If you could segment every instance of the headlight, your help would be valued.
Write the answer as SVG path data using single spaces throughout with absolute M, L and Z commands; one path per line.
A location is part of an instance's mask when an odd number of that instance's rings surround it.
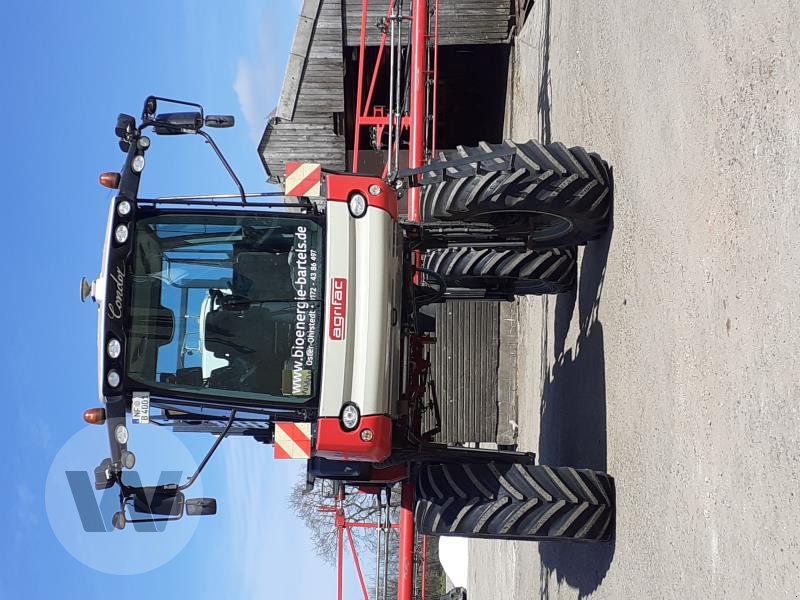
M 122 244 L 126 242 L 128 238 L 129 233 L 127 225 L 119 225 L 115 230 L 115 238 L 118 243 Z
M 135 455 L 131 452 L 126 450 L 121 453 L 121 461 L 123 465 L 126 469 L 133 469 L 136 460 Z M 127 441 L 127 434 L 126 439 Z
M 120 377 L 119 373 L 115 370 L 110 370 L 107 375 L 107 381 L 109 385 L 114 388 L 118 387 L 120 383 Z
M 109 356 L 113 359 L 118 358 L 121 353 L 121 344 L 118 339 L 113 338 L 108 341 L 107 347 L 107 352 Z
M 348 402 L 343 408 L 340 417 L 340 421 L 342 426 L 346 431 L 350 431 L 356 428 L 360 420 L 360 416 L 359 411 L 356 405 Z
M 143 171 L 145 164 L 145 159 L 143 155 L 139 154 L 132 159 L 131 164 L 131 169 L 136 173 L 140 173 Z
M 145 136 L 141 136 L 137 141 L 137 145 L 139 148 L 144 150 L 150 147 L 151 141 L 149 137 Z
M 114 433 L 115 438 L 117 442 L 121 445 L 123 445 L 127 443 L 129 436 L 128 431 L 125 425 L 120 424 L 115 428 Z
M 373 184 L 369 186 L 369 190 L 368 190 L 370 194 L 376 196 L 380 194 L 381 192 L 381 187 L 377 184 Z
M 349 209 L 353 217 L 358 218 L 363 217 L 367 210 L 367 201 L 364 195 L 355 192 L 349 199 L 348 204 Z
M 117 206 L 117 211 L 120 216 L 127 216 L 131 211 L 131 203 L 127 200 L 121 200 Z

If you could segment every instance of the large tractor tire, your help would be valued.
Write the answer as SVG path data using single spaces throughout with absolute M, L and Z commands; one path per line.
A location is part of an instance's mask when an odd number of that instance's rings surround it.
M 421 533 L 430 535 L 522 540 L 559 540 L 597 542 L 609 540 L 613 536 L 615 510 L 614 505 L 615 491 L 613 479 L 607 474 L 584 469 L 503 463 L 463 464 L 423 464 L 417 474 L 415 517 L 417 528 Z
M 456 247 L 455 248 L 431 250 L 424 256 L 423 267 L 443 277 L 447 286 L 489 290 L 512 294 L 554 294 L 569 291 L 574 286 L 577 268 L 576 261 L 576 249 L 572 247 L 541 250 L 496 250 L 489 248 Z
M 499 228 L 526 229 L 531 232 L 530 244 L 539 247 L 569 246 L 584 243 L 602 236 L 611 224 L 613 184 L 610 167 L 599 156 L 580 147 L 568 148 L 560 142 L 543 145 L 535 141 L 524 143 L 505 142 L 499 145 L 482 144 L 475 148 L 460 147 L 453 153 L 443 154 L 441 160 L 430 163 L 419 180 L 424 187 L 421 201 L 423 217 L 425 221 L 448 220 L 486 222 Z

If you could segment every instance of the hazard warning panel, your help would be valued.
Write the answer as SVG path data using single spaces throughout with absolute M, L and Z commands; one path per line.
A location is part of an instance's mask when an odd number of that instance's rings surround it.
M 290 162 L 286 164 L 285 191 L 285 195 L 290 196 L 306 196 L 317 197 L 321 196 L 321 164 L 309 163 Z
M 275 424 L 274 443 L 274 457 L 277 459 L 309 459 L 311 455 L 311 423 L 278 422 Z

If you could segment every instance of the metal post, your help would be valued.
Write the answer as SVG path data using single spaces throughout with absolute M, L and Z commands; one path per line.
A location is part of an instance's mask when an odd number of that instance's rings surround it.
M 398 600 L 412 600 L 413 594 L 414 570 L 414 544 L 415 530 L 413 512 L 413 483 L 409 480 L 402 482 L 400 513 L 399 565 L 398 582 Z
M 389 122 L 388 133 L 388 151 L 387 170 L 390 175 L 398 168 L 392 166 L 393 158 L 393 146 L 394 124 L 393 116 L 394 106 L 395 51 L 394 47 L 395 41 L 396 15 L 397 5 L 392 6 L 392 14 L 390 18 L 390 62 L 389 69 L 390 73 L 389 90 L 389 105 L 388 118 Z
M 386 511 L 385 509 L 383 528 L 384 534 L 384 546 L 383 591 L 383 599 L 388 600 L 388 587 L 389 577 L 388 573 L 389 567 L 389 559 L 391 536 L 391 489 L 388 487 L 387 492 Z
M 413 0 L 412 7 L 411 46 L 411 74 L 410 93 L 411 97 L 410 116 L 409 167 L 414 168 L 422 166 L 424 161 L 425 127 L 425 97 L 427 26 L 427 0 Z M 414 491 L 411 479 L 402 482 L 400 513 L 398 600 L 412 600 L 414 576 L 414 550 L 415 528 L 413 512 Z M 409 190 L 408 214 L 410 222 L 418 222 L 421 216 L 419 187 L 414 187 Z
M 403 1 L 399 0 L 400 9 L 398 13 L 397 26 L 395 75 L 394 80 L 395 88 L 394 93 L 395 97 L 396 109 L 394 114 L 395 126 L 394 167 L 395 171 L 400 168 L 399 160 L 399 156 L 402 133 L 402 122 L 405 111 L 405 107 L 403 104 L 403 95 L 401 92 L 401 85 L 403 78 L 403 73 L 402 46 L 404 21 L 403 14 Z
M 371 105 L 374 90 L 377 80 L 378 72 L 379 72 L 385 46 L 387 39 L 387 33 L 385 27 L 381 34 L 381 39 L 378 48 L 378 53 L 369 88 L 364 106 L 364 115 L 366 116 Z M 387 19 L 391 18 L 394 10 L 395 0 L 391 0 L 387 15 Z
M 427 0 L 413 0 L 412 9 L 411 48 L 411 77 L 410 94 L 411 98 L 410 117 L 409 168 L 423 167 L 424 161 L 425 131 L 426 118 L 425 109 L 426 84 L 425 86 L 427 67 L 426 63 L 427 29 Z M 414 187 L 409 190 L 408 216 L 410 221 L 417 223 L 420 219 L 420 187 Z
M 433 63 L 433 92 L 432 107 L 431 158 L 436 157 L 436 140 L 437 118 L 437 101 L 438 79 L 438 56 L 439 34 L 439 0 L 435 0 L 435 11 Z
M 354 562 L 356 568 L 357 574 L 362 591 L 364 600 L 369 600 L 366 585 L 361 567 L 360 562 L 352 534 L 349 527 L 343 527 L 346 531 Z
M 355 122 L 354 143 L 352 172 L 357 173 L 358 171 L 359 150 L 360 140 L 361 120 L 364 115 L 362 105 L 364 66 L 366 42 L 366 25 L 368 10 L 368 0 L 362 0 L 362 15 L 360 33 L 358 72 L 357 91 L 355 111 Z
M 337 526 L 338 552 L 338 600 L 343 600 L 343 533 L 344 527 Z
M 384 535 L 382 524 L 383 526 L 382 507 L 381 495 L 379 492 L 376 497 L 378 508 L 378 538 L 376 552 L 375 584 L 375 591 L 374 600 L 380 600 L 379 590 L 380 588 L 380 570 L 382 546 L 382 535 Z

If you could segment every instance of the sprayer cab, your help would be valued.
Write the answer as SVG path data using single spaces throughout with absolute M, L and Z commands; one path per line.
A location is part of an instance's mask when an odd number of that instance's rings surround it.
M 231 127 L 234 117 L 206 115 L 201 105 L 150 96 L 146 99 L 139 124 L 131 115 L 119 114 L 115 130 L 126 159 L 121 171 L 101 174 L 99 183 L 117 191 L 109 209 L 101 275 L 94 282 L 81 282 L 81 297 L 98 303 L 98 371 L 102 408 L 86 411 L 85 421 L 107 426 L 111 454 L 96 470 L 97 489 L 119 485 L 121 508 L 118 523 L 125 524 L 125 507 L 170 520 L 186 514 L 207 514 L 181 492 L 192 483 L 138 489 L 125 485 L 122 471 L 133 468 L 135 456 L 128 446 L 128 426 L 155 423 L 184 429 L 194 423 L 218 436 L 214 448 L 228 434 L 250 435 L 261 441 L 272 442 L 275 421 L 313 423 L 314 454 L 321 458 L 379 462 L 388 458 L 392 447 L 392 414 L 399 398 L 403 239 L 398 220 L 396 191 L 380 178 L 319 172 L 318 203 L 300 195 L 285 199 L 282 192 L 248 194 L 205 127 Z M 200 135 L 210 144 L 237 187 L 237 194 L 146 198 L 138 194 L 150 140 L 145 134 L 149 128 L 157 135 Z M 158 113 L 158 103 L 179 103 L 190 111 Z

